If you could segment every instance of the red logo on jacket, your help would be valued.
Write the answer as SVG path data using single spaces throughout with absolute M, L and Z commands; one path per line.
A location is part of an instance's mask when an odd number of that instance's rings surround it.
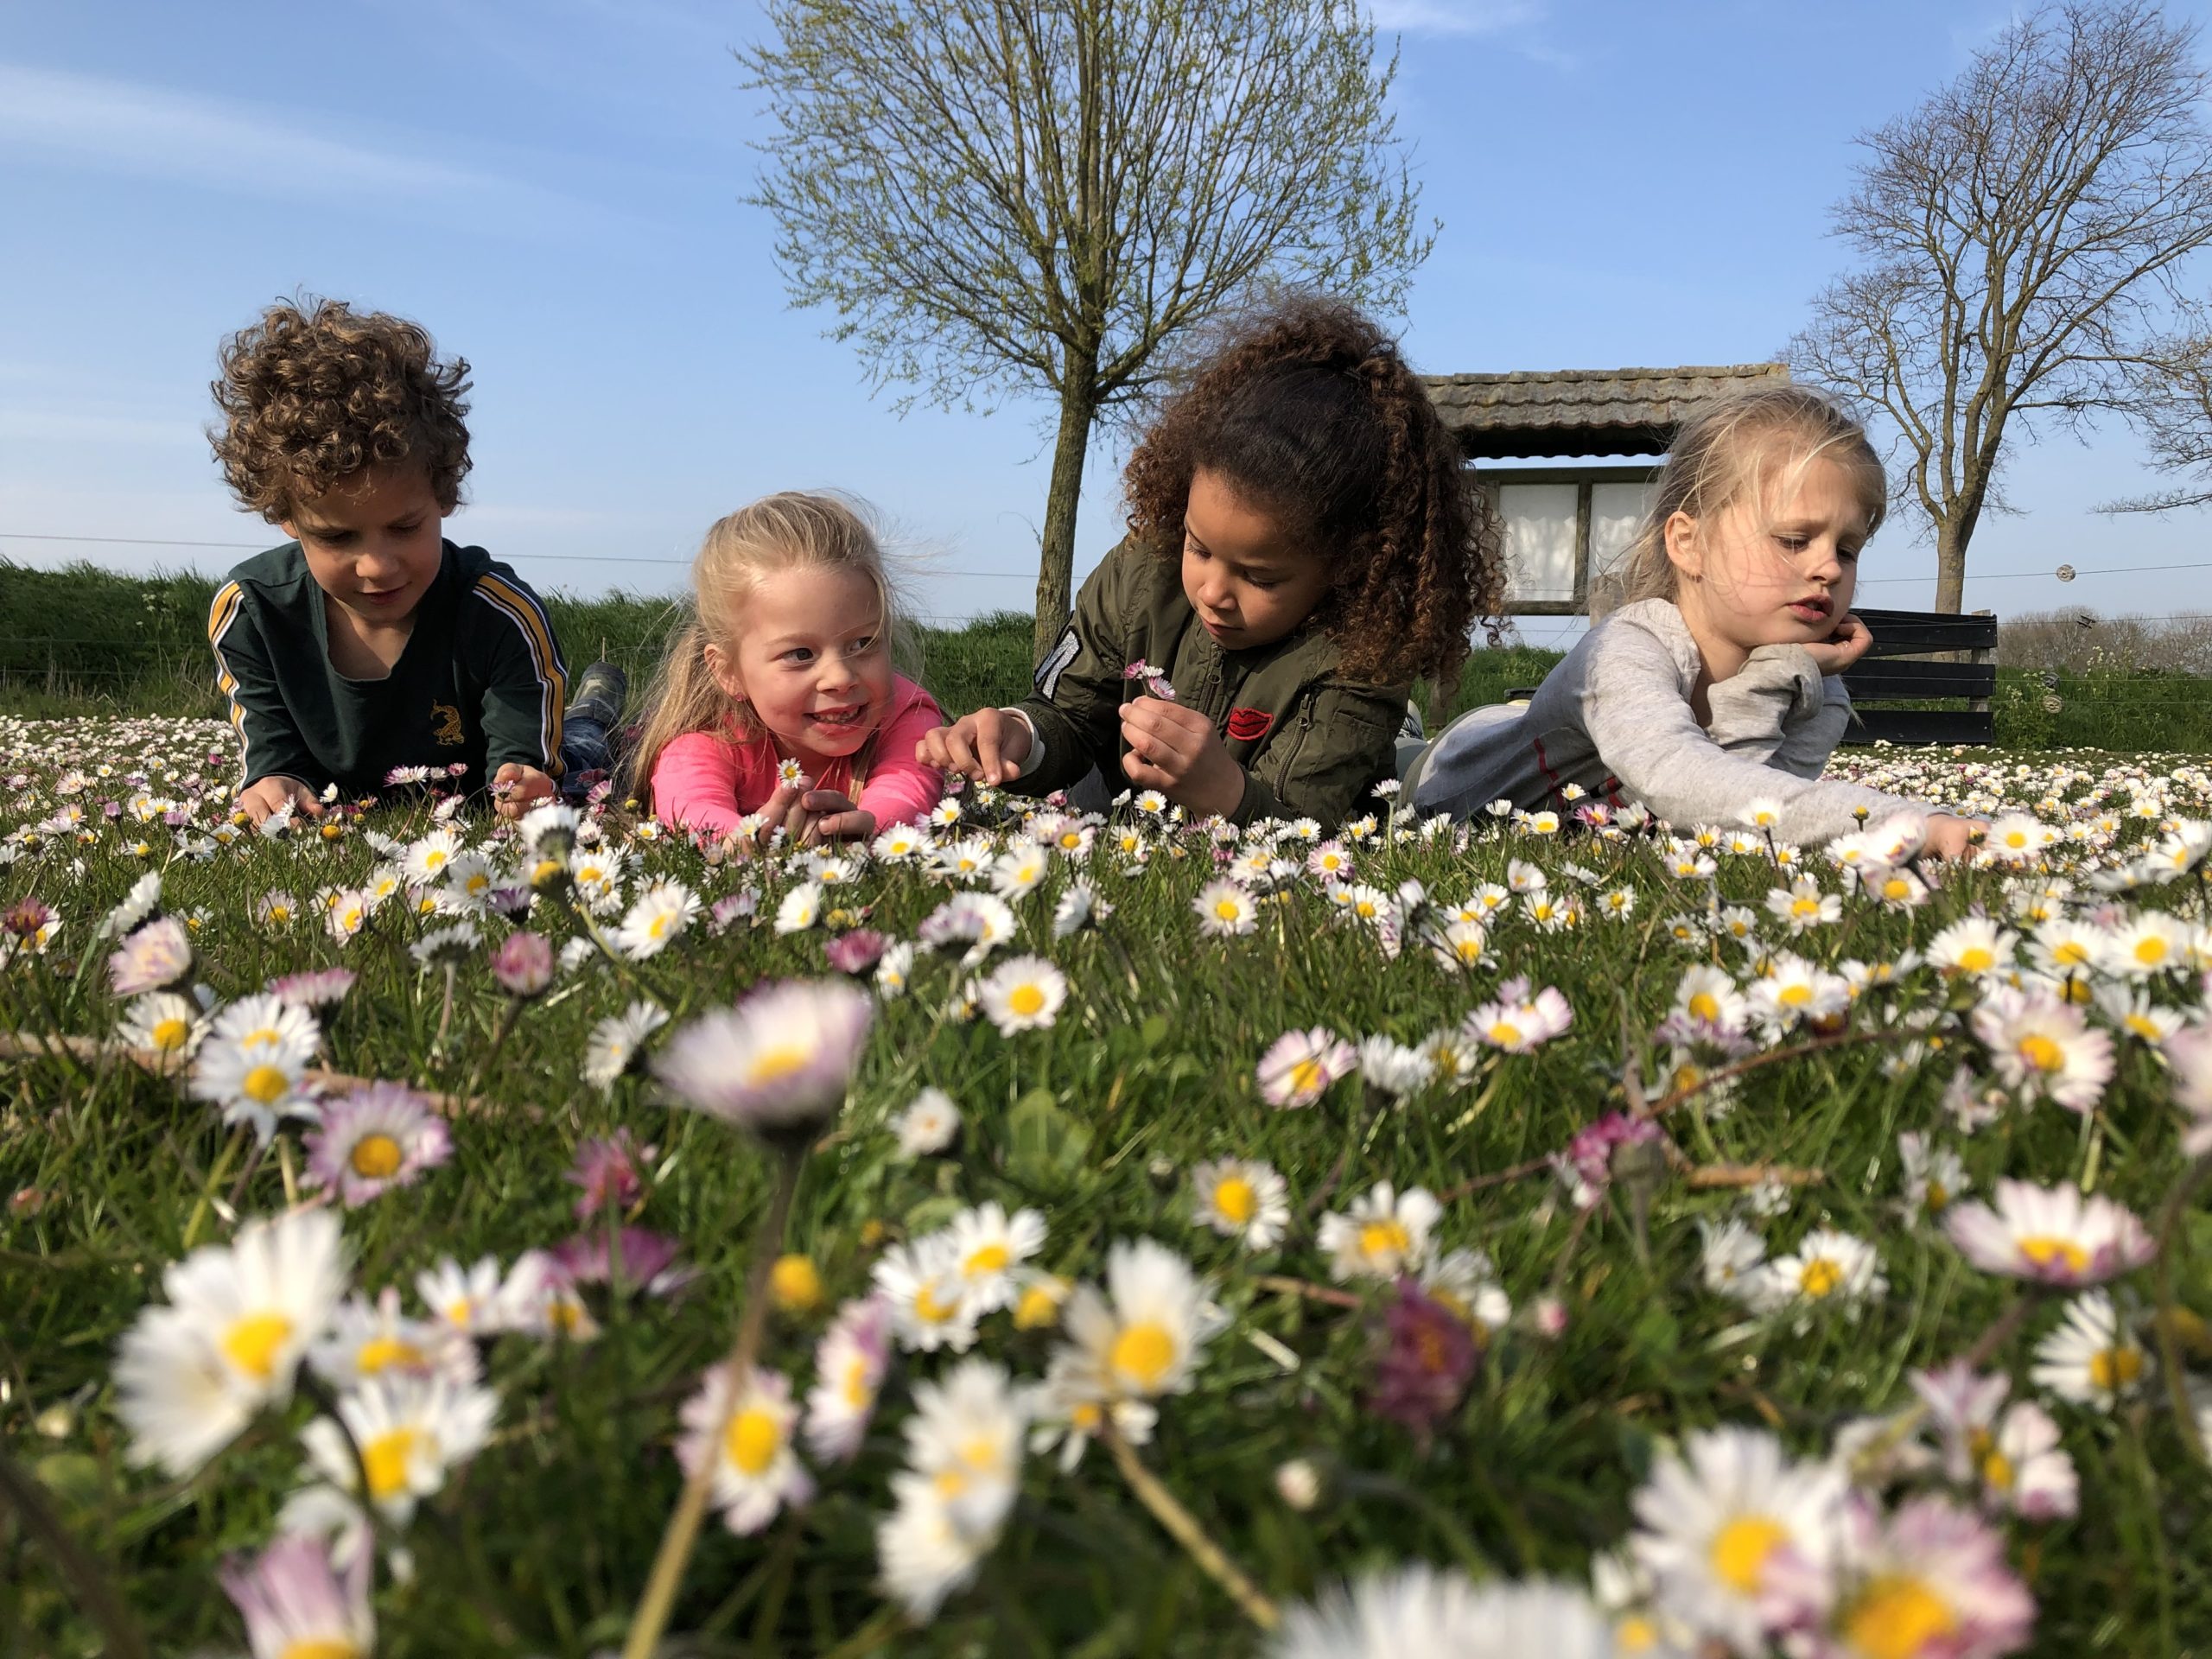
M 1274 724 L 1274 716 L 1266 711 L 1247 707 L 1236 707 L 1230 710 L 1225 725 L 1228 738 L 1237 741 L 1254 742 L 1266 736 Z

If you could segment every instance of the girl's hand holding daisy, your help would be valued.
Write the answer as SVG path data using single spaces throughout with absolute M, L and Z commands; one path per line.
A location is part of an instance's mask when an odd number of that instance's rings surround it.
M 1245 777 L 1206 715 L 1177 703 L 1147 696 L 1126 703 L 1122 711 L 1122 737 L 1130 748 L 1122 763 L 1124 773 L 1138 787 L 1155 788 L 1191 813 L 1200 816 L 1232 814 L 1243 799 Z
M 848 795 L 836 790 L 809 790 L 801 796 L 798 804 L 807 820 L 798 841 L 803 845 L 838 839 L 873 839 L 878 827 L 874 813 L 858 808 Z

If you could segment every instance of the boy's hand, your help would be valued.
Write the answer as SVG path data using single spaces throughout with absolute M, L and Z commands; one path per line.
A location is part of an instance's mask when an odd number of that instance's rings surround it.
M 254 824 L 258 825 L 288 803 L 298 812 L 312 817 L 321 816 L 324 809 L 314 791 L 303 781 L 289 776 L 270 775 L 257 780 L 238 795 L 234 804 L 247 814 Z
M 493 779 L 496 812 L 504 818 L 518 818 L 532 806 L 555 793 L 555 783 L 548 774 L 536 768 L 515 762 L 503 763 Z
M 1986 827 L 1980 821 L 1944 814 L 1934 814 L 1926 818 L 1923 855 L 1940 860 L 1955 860 L 1964 856 Z
M 1178 703 L 1143 696 L 1122 708 L 1122 734 L 1130 749 L 1123 760 L 1124 773 L 1138 786 L 1154 788 L 1193 814 L 1228 816 L 1242 803 L 1245 784 L 1244 772 L 1230 755 L 1207 715 Z
M 958 772 L 982 785 L 997 785 L 1017 779 L 1032 747 L 1032 732 L 1025 721 L 1001 709 L 988 708 L 967 715 L 950 726 L 932 729 L 916 743 L 916 760 L 922 764 L 944 771 Z
M 801 798 L 801 804 L 809 817 L 800 840 L 802 845 L 837 839 L 871 839 L 876 832 L 876 821 L 874 813 L 858 809 L 846 794 L 834 790 L 809 790 Z
M 1806 645 L 1821 675 L 1840 675 L 1864 656 L 1873 642 L 1871 632 L 1856 613 L 1845 613 L 1828 639 Z

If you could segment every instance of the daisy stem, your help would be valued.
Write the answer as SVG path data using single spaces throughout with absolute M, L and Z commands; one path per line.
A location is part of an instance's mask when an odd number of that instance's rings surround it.
M 474 1101 L 480 1082 L 488 1077 L 518 1020 L 524 1003 L 521 998 L 509 997 L 489 1046 L 470 1073 L 460 1097 L 465 1102 Z
M 1144 1465 L 1114 1424 L 1111 1412 L 1103 1414 L 1097 1433 L 1129 1488 L 1162 1527 L 1223 1589 L 1249 1619 L 1262 1630 L 1274 1630 L 1280 1624 L 1280 1611 L 1227 1556 L 1173 1495 Z M 645 1659 L 640 1654 L 625 1659 Z
M 743 1311 L 734 1345 L 724 1363 L 727 1382 L 721 1414 L 704 1440 L 704 1449 L 670 1519 L 623 1649 L 623 1659 L 651 1659 L 665 1629 L 689 1556 L 694 1548 L 731 1418 L 734 1415 L 743 1378 L 759 1356 L 769 1303 L 766 1293 L 768 1274 L 781 1247 L 795 1190 L 808 1147 L 802 1142 L 779 1147 L 780 1163 L 774 1192 L 758 1232 L 748 1268 Z
M 95 1558 L 72 1535 L 55 1511 L 40 1482 L 0 1449 L 0 1497 L 14 1512 L 25 1534 L 43 1544 L 84 1614 L 104 1634 L 105 1651 L 116 1659 L 143 1659 L 148 1650 L 142 1636 Z
M 2212 1157 L 2200 1157 L 2192 1163 L 2170 1195 L 2161 1212 L 2157 1235 L 2156 1289 L 2158 1306 L 2153 1323 L 2166 1385 L 2179 1438 L 2200 1465 L 2211 1462 L 2190 1396 L 2174 1318 L 2181 1308 L 2175 1294 L 2173 1258 L 2181 1223 L 2196 1193 L 2212 1174 Z
M 453 1009 L 457 969 L 457 963 L 448 961 L 443 968 L 443 994 L 441 1014 L 431 1046 L 432 1057 L 442 1056 Z
M 245 1130 L 245 1125 L 236 1125 L 208 1174 L 200 1195 L 186 1226 L 182 1237 L 182 1248 L 188 1251 L 191 1249 L 207 1213 L 213 1192 L 222 1180 L 240 1147 Z

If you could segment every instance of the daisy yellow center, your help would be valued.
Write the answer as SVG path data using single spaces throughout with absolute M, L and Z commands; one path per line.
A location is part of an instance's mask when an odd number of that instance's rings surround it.
M 149 1033 L 154 1048 L 164 1051 L 173 1051 L 182 1047 L 189 1037 L 191 1028 L 190 1022 L 180 1017 L 171 1016 L 157 1021 Z
M 1821 907 L 1818 899 L 1801 896 L 1794 900 L 1791 906 L 1793 915 L 1801 918 L 1811 917 L 1817 914 Z
M 994 1242 L 983 1245 L 972 1251 L 962 1262 L 963 1274 L 971 1278 L 982 1277 L 1003 1272 L 1010 1263 L 1011 1256 L 1009 1249 L 1001 1243 Z
M 2054 960 L 2069 967 L 2085 966 L 2088 957 L 2087 947 L 2079 941 L 2069 941 L 2059 946 L 2054 953 Z
M 2088 1253 L 2075 1241 L 2050 1236 L 2035 1236 L 2020 1239 L 2016 1246 L 2021 1255 L 2040 1268 L 2062 1264 L 2069 1273 L 2079 1274 L 2086 1270 L 2089 1263 Z
M 928 1325 L 942 1324 L 954 1318 L 959 1311 L 960 1302 L 957 1297 L 941 1299 L 937 1293 L 936 1281 L 925 1282 L 918 1288 L 913 1300 L 913 1308 L 918 1318 Z
M 1214 1189 L 1213 1202 L 1215 1209 L 1228 1220 L 1241 1225 L 1249 1222 L 1256 1211 L 1256 1195 L 1251 1183 L 1240 1176 L 1230 1175 L 1222 1179 Z
M 283 1073 L 283 1066 L 254 1066 L 238 1084 L 245 1096 L 258 1106 L 272 1106 L 284 1097 L 293 1081 Z
M 1510 1020 L 1500 1020 L 1492 1023 L 1487 1033 L 1491 1041 L 1502 1047 L 1512 1047 L 1522 1040 L 1522 1034 L 1519 1027 Z
M 1930 1214 L 1942 1210 L 1950 1200 L 1947 1186 L 1941 1180 L 1932 1179 L 1928 1184 L 1923 1198 L 1923 1206 Z
M 2149 935 L 2138 941 L 2133 949 L 2134 958 L 2144 965 L 2155 965 L 2164 961 L 2167 954 L 2167 946 L 2164 938 L 2157 935 Z
M 2115 1392 L 2134 1382 L 2142 1372 L 2143 1357 L 2140 1351 L 2133 1348 L 2119 1347 L 2101 1350 L 2091 1356 L 2088 1364 L 2089 1379 L 2096 1388 L 2104 1392 Z
M 350 1640 L 334 1637 L 311 1637 L 291 1642 L 278 1653 L 277 1659 L 361 1659 L 363 1650 Z
M 444 1309 L 444 1315 L 448 1321 L 458 1327 L 465 1329 L 472 1323 L 474 1314 L 474 1302 L 466 1298 L 449 1302 Z
M 1015 1307 L 1014 1322 L 1017 1329 L 1027 1330 L 1049 1327 L 1058 1321 L 1058 1303 L 1051 1293 L 1043 1287 L 1033 1286 L 1023 1292 Z
M 866 1362 L 856 1358 L 848 1362 L 842 1390 L 844 1400 L 849 1406 L 857 1410 L 867 1407 L 873 1396 Z
M 1103 1422 L 1104 1414 L 1102 1408 L 1095 1402 L 1083 1402 L 1076 1404 L 1071 1413 L 1070 1421 L 1071 1427 L 1079 1433 L 1095 1433 Z
M 797 1045 L 785 1044 L 765 1048 L 754 1056 L 747 1073 L 747 1081 L 753 1086 L 775 1082 L 796 1074 L 804 1068 L 810 1058 L 808 1051 Z
M 1649 1618 L 1642 1615 L 1631 1615 L 1623 1619 L 1616 1627 L 1614 1633 L 1616 1649 L 1624 1655 L 1634 1655 L 1649 1652 L 1657 1646 L 1658 1629 Z
M 773 1414 L 757 1407 L 739 1411 L 731 1421 L 726 1435 L 728 1454 L 732 1463 L 744 1474 L 756 1478 L 764 1472 L 775 1459 L 782 1446 L 782 1427 Z
M 242 1039 L 241 1047 L 249 1050 L 276 1044 L 279 1039 L 279 1034 L 273 1027 L 263 1027 L 250 1033 Z
M 1985 946 L 1969 946 L 1960 953 L 1957 964 L 1961 970 L 1973 973 L 1984 972 L 1993 967 L 1995 960 L 1993 953 Z
M 274 1376 L 277 1355 L 291 1337 L 294 1328 L 291 1319 L 278 1313 L 263 1313 L 248 1315 L 232 1324 L 223 1336 L 220 1345 L 226 1358 L 240 1370 L 259 1382 L 268 1382 Z
M 656 940 L 664 938 L 674 918 L 672 912 L 661 912 L 652 917 L 648 925 L 648 935 Z
M 289 907 L 283 905 L 271 906 L 269 913 L 269 918 L 271 921 L 281 924 L 289 923 L 292 913 Z
M 416 1344 L 393 1336 L 380 1336 L 365 1342 L 356 1353 L 356 1367 L 363 1375 L 374 1375 L 395 1365 L 411 1369 L 423 1367 L 428 1357 Z
M 1984 1478 L 1990 1486 L 2000 1491 L 2010 1491 L 2016 1483 L 2017 1472 L 2012 1461 L 2000 1452 L 1992 1451 L 1982 1460 L 1981 1468 Z
M 2160 1028 L 2156 1022 L 2140 1014 L 2130 1014 L 2123 1022 L 2130 1033 L 2147 1041 L 2156 1042 L 2161 1039 Z
M 1777 992 L 1777 1000 L 1784 1006 L 1797 1007 L 1808 1004 L 1812 999 L 1811 986 L 1800 982 L 1784 985 Z
M 1709 992 L 1700 992 L 1692 996 L 1688 1004 L 1688 1012 L 1697 1018 L 1707 1021 L 1717 1021 L 1720 1010 L 1718 999 Z
M 1770 1516 L 1755 1513 L 1732 1519 L 1714 1535 L 1709 1549 L 1710 1564 L 1715 1574 L 1731 1588 L 1746 1596 L 1756 1592 L 1770 1557 L 1789 1540 L 1789 1529 Z
M 1456 953 L 1460 960 L 1471 963 L 1479 960 L 1483 948 L 1483 941 L 1472 938 L 1463 938 L 1455 945 Z
M 1359 1236 L 1362 1253 L 1370 1256 L 1380 1256 L 1387 1254 L 1403 1255 L 1411 1249 L 1409 1232 L 1403 1224 L 1395 1219 L 1382 1219 L 1368 1223 L 1362 1227 Z
M 1885 880 L 1882 889 L 1883 896 L 1889 900 L 1902 900 L 1910 896 L 1912 885 L 1902 876 L 1891 876 Z
M 1044 991 L 1036 983 L 1026 982 L 1015 987 L 1008 997 L 1008 1007 L 1014 1014 L 1025 1017 L 1033 1017 L 1042 1011 L 1046 1000 Z
M 435 872 L 443 868 L 448 861 L 446 854 L 442 851 L 433 849 L 427 854 L 424 860 L 425 869 Z
M 1219 920 L 1234 922 L 1240 914 L 1240 908 L 1233 899 L 1223 898 L 1216 902 L 1215 913 Z
M 2060 1045 L 2049 1037 L 2039 1033 L 2031 1033 L 2021 1039 L 2017 1046 L 2019 1056 L 2037 1071 L 2048 1073 L 2063 1069 L 2065 1055 Z
M 1288 1081 L 1293 1093 L 1318 1092 L 1327 1082 L 1322 1065 L 1312 1058 L 1304 1058 L 1294 1063 L 1288 1074 Z
M 381 1133 L 373 1133 L 363 1136 L 352 1149 L 347 1161 L 354 1173 L 366 1179 L 388 1179 L 397 1172 L 404 1160 L 403 1150 L 395 1137 Z
M 1823 1298 L 1834 1293 L 1842 1282 L 1844 1275 L 1841 1267 L 1828 1258 L 1815 1258 L 1804 1264 L 1800 1274 L 1801 1289 L 1810 1298 Z
M 1173 1335 L 1160 1324 L 1147 1321 L 1130 1325 L 1116 1337 L 1109 1357 L 1113 1371 L 1133 1378 L 1141 1389 L 1156 1389 L 1175 1359 L 1176 1345 Z
M 1866 1659 L 1910 1659 L 1931 1650 L 1936 1642 L 1957 1633 L 1958 1621 L 1950 1606 L 1923 1581 L 1905 1573 L 1875 1578 L 1842 1623 L 1848 1650 Z
M 402 1426 L 370 1440 L 361 1446 L 361 1459 L 365 1480 L 371 1497 L 380 1500 L 389 1498 L 404 1490 L 407 1484 L 408 1465 L 420 1438 L 419 1430 Z

